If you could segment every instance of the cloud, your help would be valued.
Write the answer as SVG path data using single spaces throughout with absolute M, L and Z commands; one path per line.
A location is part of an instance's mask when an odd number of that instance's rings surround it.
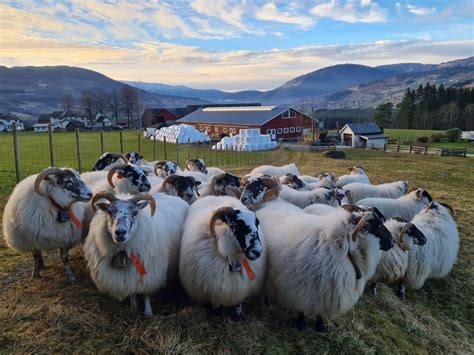
M 353 23 L 370 23 L 383 22 L 387 21 L 387 11 L 375 3 L 369 0 L 352 1 L 330 0 L 332 1 L 319 3 L 311 9 L 310 13 L 318 17 L 325 18 L 329 18 L 338 21 Z
M 296 25 L 304 29 L 310 28 L 314 26 L 316 22 L 314 18 L 304 15 L 292 13 L 288 11 L 282 11 L 272 2 L 268 2 L 258 9 L 255 15 L 256 18 L 263 21 L 270 21 Z M 295 6 L 295 4 L 293 3 L 289 5 Z
M 246 26 L 243 21 L 243 15 L 245 11 L 245 7 L 244 3 L 231 4 L 224 0 L 214 0 L 210 2 L 206 0 L 194 0 L 191 4 L 192 9 L 198 13 L 204 15 L 211 17 L 215 17 L 221 21 L 241 30 L 246 31 L 248 30 Z
M 432 15 L 436 13 L 436 7 L 419 7 L 412 5 L 409 4 L 406 6 L 408 11 L 409 12 L 418 16 L 423 16 Z

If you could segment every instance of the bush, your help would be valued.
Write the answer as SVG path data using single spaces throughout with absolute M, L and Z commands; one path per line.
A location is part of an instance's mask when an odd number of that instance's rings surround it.
M 446 135 L 448 139 L 449 142 L 455 142 L 460 138 L 462 131 L 461 129 L 457 128 L 453 128 L 446 130 Z
M 445 135 L 440 133 L 436 133 L 431 136 L 431 141 L 434 142 L 440 142 L 446 137 Z
M 425 144 L 428 143 L 429 139 L 428 137 L 424 136 L 420 137 L 418 137 L 416 141 L 417 143 L 421 143 Z

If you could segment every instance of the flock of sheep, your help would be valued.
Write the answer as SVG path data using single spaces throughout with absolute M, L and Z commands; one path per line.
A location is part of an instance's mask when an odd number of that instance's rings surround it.
M 277 167 L 267 165 L 258 167 L 242 178 L 217 168 L 207 168 L 203 159 L 190 159 L 182 171 L 174 161 L 147 162 L 136 151 L 125 154 L 106 153 L 99 158 L 92 171 L 80 174 L 69 168 L 48 168 L 36 175 L 27 177 L 16 186 L 6 205 L 3 218 L 3 232 L 8 246 L 22 252 L 31 252 L 34 259 L 32 278 L 38 278 L 44 266 L 42 251 L 59 249 L 68 280 L 76 283 L 77 278 L 69 262 L 68 249 L 82 242 L 85 258 L 92 280 L 100 291 L 120 300 L 129 297 L 133 309 L 152 317 L 150 296 L 171 282 L 179 280 L 185 291 L 194 301 L 211 306 L 213 310 L 223 307 L 232 307 L 236 320 L 242 317 L 242 302 L 261 293 L 284 308 L 297 312 L 296 327 L 306 329 L 305 313 L 316 316 L 316 328 L 325 331 L 324 319 L 333 319 L 346 313 L 357 303 L 367 284 L 376 292 L 376 283 L 398 284 L 398 296 L 405 298 L 405 287 L 421 288 L 427 278 L 439 278 L 448 274 L 456 260 L 459 247 L 459 235 L 450 206 L 434 201 L 424 188 L 410 190 L 404 180 L 373 186 L 362 167 L 352 167 L 346 175 L 336 177 L 330 173 L 321 173 L 317 177 L 301 175 L 295 164 Z

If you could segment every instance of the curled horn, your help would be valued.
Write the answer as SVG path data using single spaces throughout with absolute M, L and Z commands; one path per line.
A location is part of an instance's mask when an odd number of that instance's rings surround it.
M 113 188 L 115 187 L 112 180 L 114 173 L 115 175 L 116 170 L 120 169 L 124 169 L 127 165 L 128 164 L 118 164 L 120 165 L 113 166 L 109 171 L 107 175 L 107 180 L 110 186 Z
M 118 159 L 119 158 L 121 158 L 124 162 L 125 164 L 129 164 L 127 163 L 129 162 L 126 156 L 122 153 L 117 153 L 113 155 Z
M 95 203 L 99 200 L 102 199 L 105 199 L 109 201 L 109 202 L 113 202 L 117 199 L 113 193 L 106 191 L 101 191 L 103 192 L 99 192 L 94 195 L 91 201 L 92 208 L 95 213 L 96 211 Z
M 454 218 L 454 211 L 452 207 L 448 204 L 443 202 L 438 202 L 439 204 L 448 209 L 448 210 L 452 217 L 453 216 Z
M 169 175 L 163 180 L 162 185 L 162 190 L 164 191 L 169 183 L 174 186 L 175 186 L 176 180 L 177 180 L 179 176 L 177 175 Z
M 213 212 L 211 217 L 209 226 L 211 235 L 215 238 L 217 238 L 217 236 L 215 230 L 215 225 L 218 219 L 225 215 L 227 215 L 232 216 L 236 214 L 236 211 L 231 207 L 222 207 L 220 208 L 219 208 L 214 211 Z
M 157 172 L 158 169 L 161 169 L 166 162 L 166 160 L 161 160 L 157 162 L 156 163 L 154 169 L 155 175 L 159 176 L 158 175 Z
M 40 190 L 40 185 L 42 181 L 50 175 L 52 175 L 57 174 L 62 172 L 62 170 L 58 168 L 47 168 L 38 174 L 35 180 L 34 185 L 35 192 L 42 196 L 46 196 L 47 195 Z
M 263 197 L 263 202 L 267 202 L 275 199 L 278 198 L 280 188 L 279 179 L 275 177 L 262 176 L 261 179 L 263 183 L 264 186 L 267 187 L 268 191 L 266 191 Z
M 361 279 L 362 277 L 362 272 L 360 267 L 355 259 L 353 255 L 349 250 L 348 252 L 348 257 L 354 268 L 356 276 L 356 279 Z
M 355 241 L 356 241 L 357 236 L 364 226 L 367 220 L 367 214 L 364 214 L 356 226 L 352 233 L 352 240 Z
M 198 190 L 198 185 L 202 184 L 201 183 L 197 181 L 196 180 L 194 177 L 190 176 L 189 178 L 192 180 L 193 188 L 195 191 L 198 197 L 199 195 L 200 197 L 200 194 Z
M 141 201 L 146 200 L 150 202 L 151 216 L 153 217 L 156 211 L 156 202 L 154 198 L 150 195 L 146 194 L 138 194 L 134 196 L 130 199 L 134 202 L 137 203 Z

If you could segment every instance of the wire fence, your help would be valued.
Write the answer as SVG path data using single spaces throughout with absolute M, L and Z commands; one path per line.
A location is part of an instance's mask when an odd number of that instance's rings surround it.
M 208 166 L 217 166 L 223 168 L 251 167 L 263 164 L 270 164 L 280 158 L 283 149 L 281 144 L 277 150 L 252 152 L 229 149 L 225 150 L 216 150 L 212 149 L 213 142 L 181 144 L 151 140 L 144 137 L 142 132 L 133 130 L 127 131 L 81 131 L 77 128 L 75 132 L 55 132 L 50 128 L 48 132 L 41 133 L 29 132 L 18 132 L 14 128 L 12 134 L 0 134 L 0 194 L 4 195 L 10 192 L 18 181 L 49 166 L 65 167 L 66 166 L 74 168 L 80 172 L 90 171 L 99 156 L 105 152 L 119 152 L 124 153 L 137 150 L 147 161 L 166 160 L 174 160 L 183 168 L 187 159 L 194 158 L 203 158 Z

